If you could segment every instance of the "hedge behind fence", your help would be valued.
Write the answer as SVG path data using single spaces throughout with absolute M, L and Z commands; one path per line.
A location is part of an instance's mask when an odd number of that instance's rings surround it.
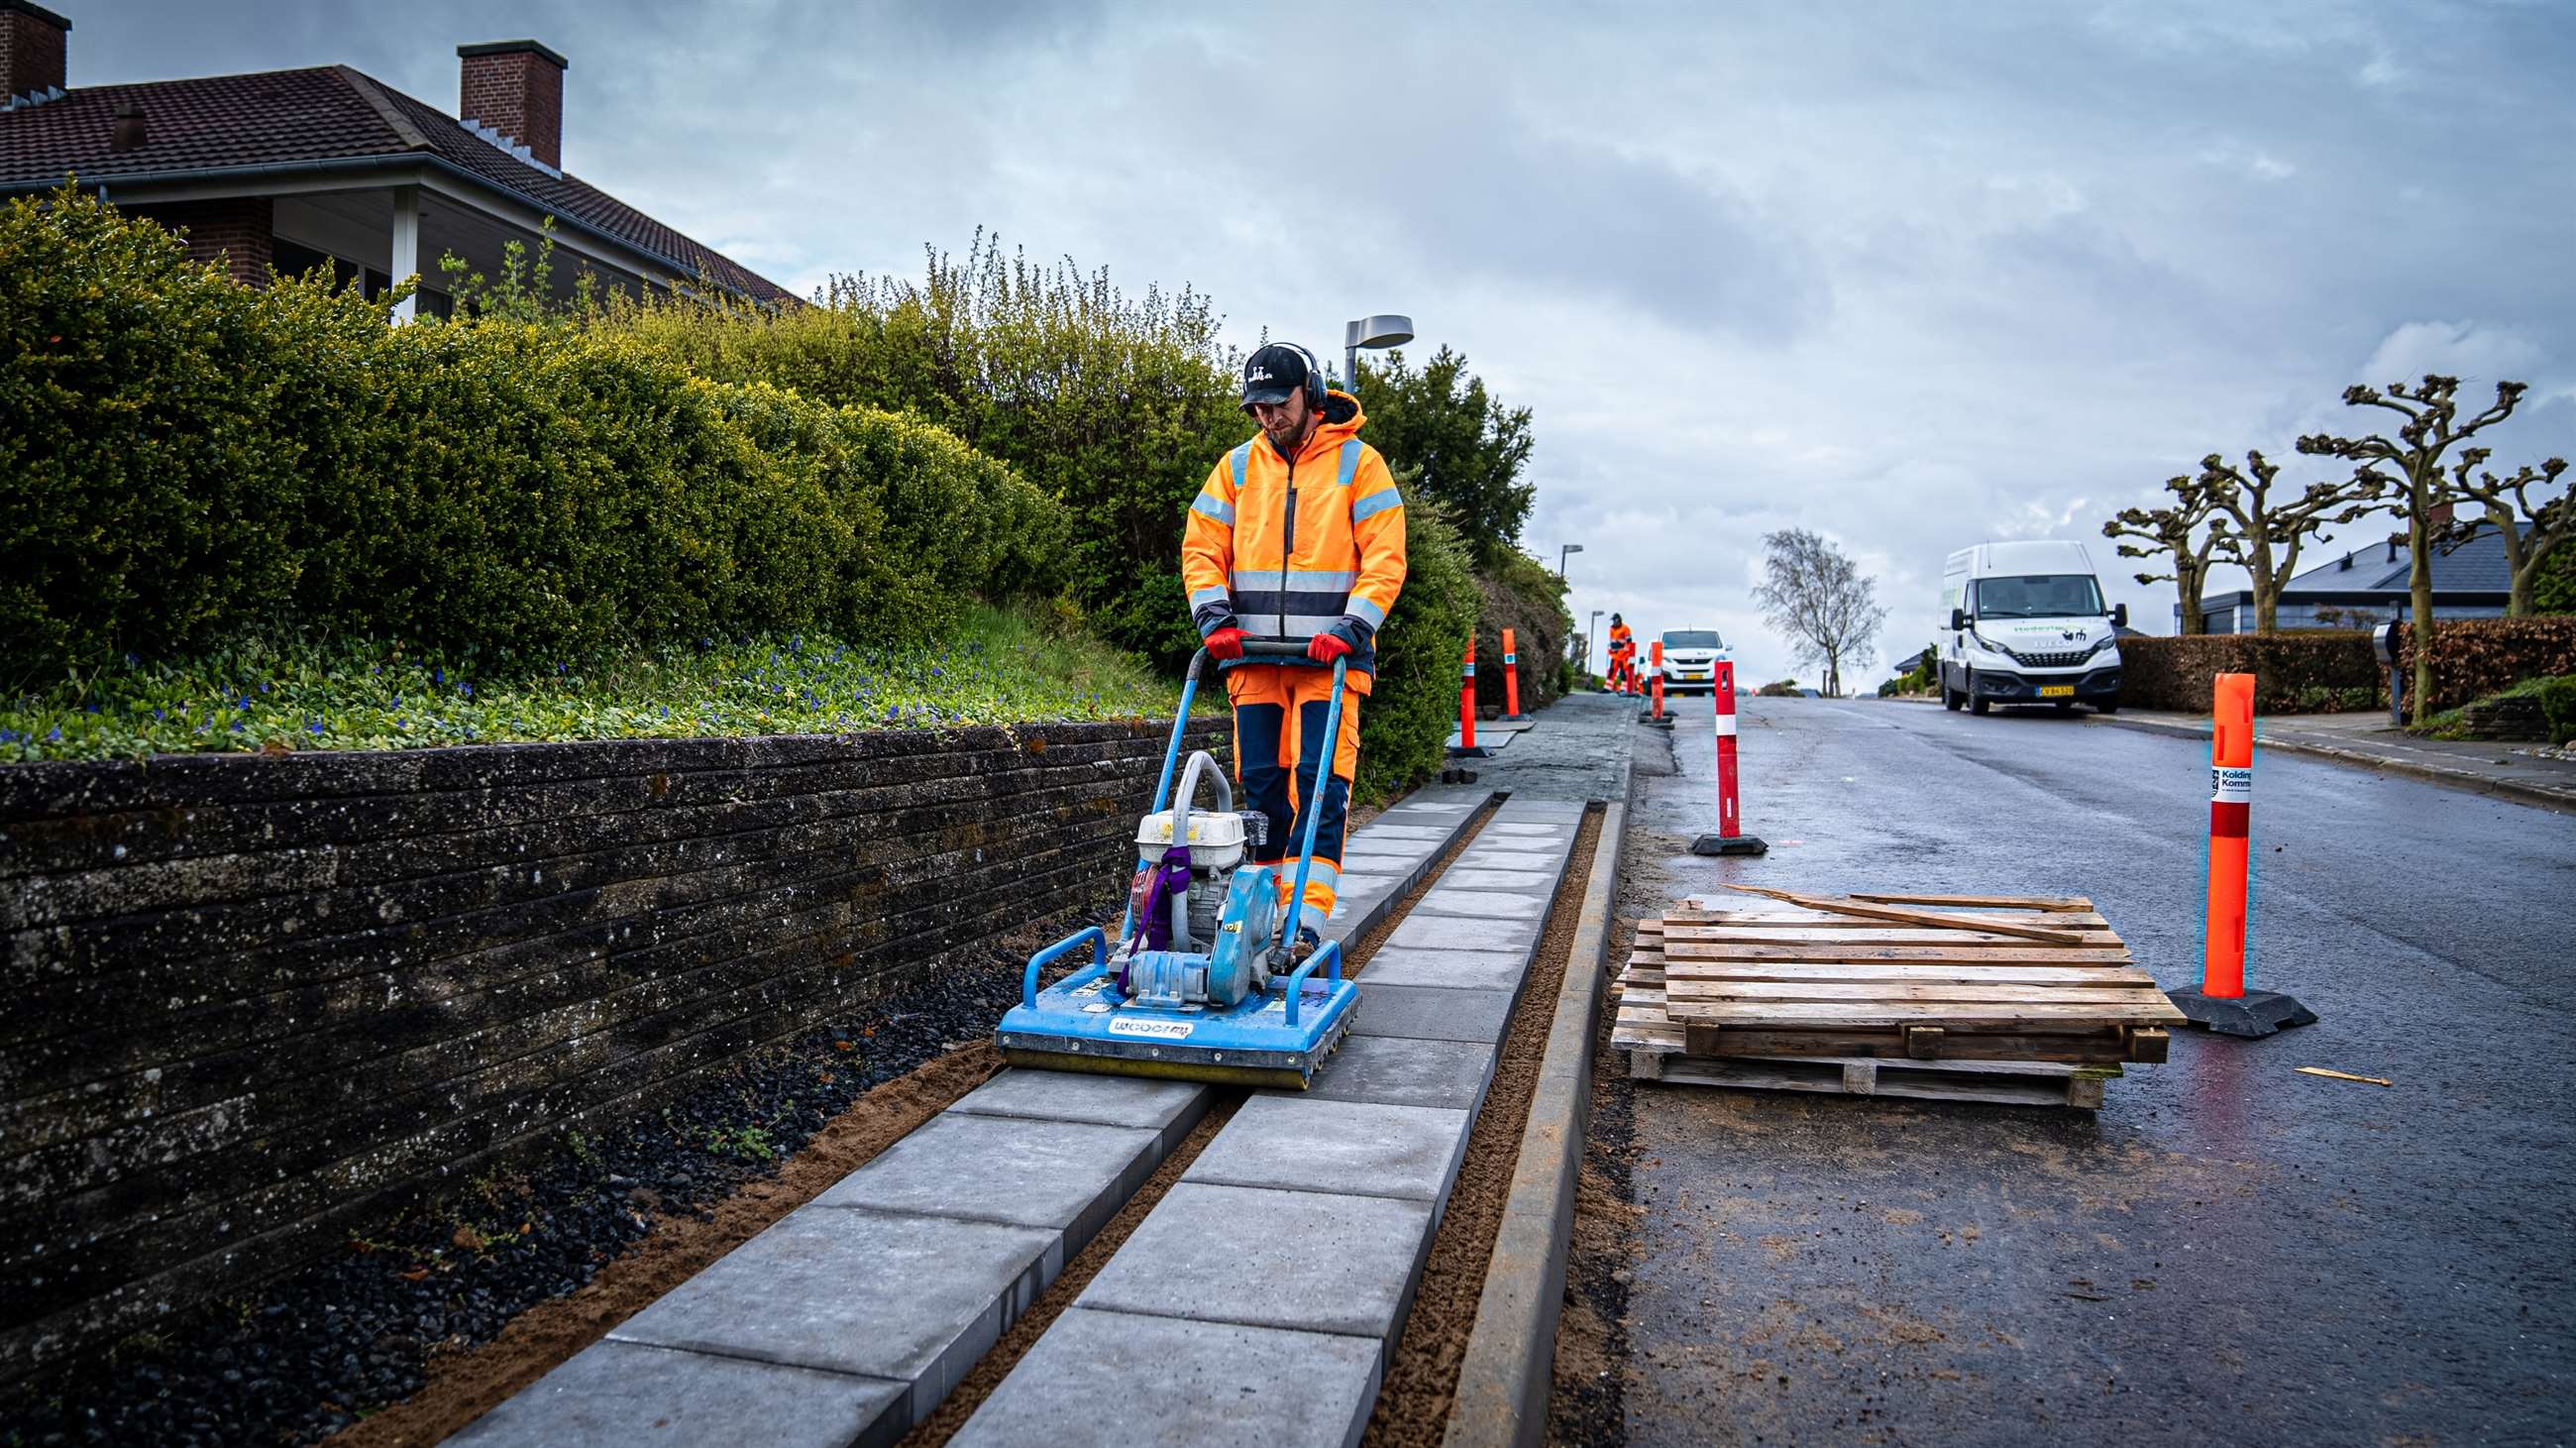
M 161 654 L 206 648 L 253 629 L 309 627 L 398 637 L 430 650 L 512 651 L 533 661 L 608 643 L 711 632 L 823 628 L 853 639 L 915 639 L 937 631 L 972 597 L 1052 592 L 1065 578 L 1069 531 L 1064 510 L 1011 471 L 929 424 L 884 412 L 828 406 L 767 385 L 711 383 L 633 341 L 503 322 L 387 327 L 381 305 L 297 282 L 253 292 L 187 260 L 167 232 L 68 190 L 9 203 L 0 221 L 0 664 L 14 672 L 50 672 L 131 652 Z
M 2212 677 L 2225 671 L 2257 674 L 2256 709 L 2264 714 L 2378 707 L 2387 703 L 2385 677 L 2366 631 L 2295 631 L 2282 633 L 2122 638 L 2123 700 L 2134 707 L 2201 712 L 2212 707 Z M 2576 616 L 2443 620 L 2434 626 L 2433 709 L 2451 709 L 2531 678 L 2576 673 Z M 2412 626 L 2400 626 L 2411 682 L 2414 657 Z

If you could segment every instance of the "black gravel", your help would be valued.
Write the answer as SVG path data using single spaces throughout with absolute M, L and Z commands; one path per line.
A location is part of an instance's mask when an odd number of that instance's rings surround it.
M 0 1444 L 309 1444 L 421 1388 L 432 1349 L 486 1343 L 524 1310 L 577 1289 L 668 1214 L 709 1217 L 715 1204 L 778 1167 L 865 1092 L 959 1046 L 986 1039 L 1018 994 L 1025 954 L 995 949 L 987 960 L 944 971 L 908 992 L 751 1059 L 615 1132 L 563 1139 L 559 1152 L 509 1175 L 478 1179 L 458 1198 L 400 1213 L 353 1237 L 345 1252 L 276 1280 L 254 1296 L 188 1311 L 0 1395 Z M 1087 922 L 1067 915 L 1055 935 Z

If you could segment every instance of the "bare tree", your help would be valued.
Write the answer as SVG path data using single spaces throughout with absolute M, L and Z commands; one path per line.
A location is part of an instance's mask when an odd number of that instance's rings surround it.
M 2481 469 L 2491 450 L 2470 447 L 2451 472 L 2450 492 L 2455 500 L 2479 506 L 2484 516 L 2458 519 L 2437 534 L 2435 545 L 2446 553 L 2472 539 L 2483 527 L 2494 527 L 2500 535 L 2511 580 L 2507 616 L 2521 617 L 2533 614 L 2533 585 L 2549 555 L 2576 530 L 2576 490 L 2549 495 L 2569 466 L 2564 459 L 2553 457 L 2536 467 L 2527 464 L 2505 479 Z
M 1874 639 L 1888 612 L 1876 599 L 1874 580 L 1859 576 L 1851 561 L 1829 541 L 1806 529 L 1789 529 L 1766 535 L 1766 578 L 1754 593 L 1769 623 L 1793 640 L 1796 659 L 1823 665 L 1822 694 L 1841 697 L 1841 664 L 1848 659 L 1864 663 L 1874 650 Z
M 2138 572 L 2134 577 L 2142 585 L 2164 580 L 2176 582 L 2181 616 L 2180 632 L 2189 636 L 2208 632 L 2201 601 L 2213 551 L 2224 522 L 2223 518 L 2195 544 L 2193 538 L 2216 509 L 2213 498 L 2187 475 L 2169 478 L 2164 486 L 2177 497 L 2174 506 L 2152 509 L 2134 507 L 2123 510 L 2102 526 L 2103 536 L 2116 539 L 2125 537 L 2145 540 L 2147 546 L 2122 541 L 2117 550 L 2123 557 L 2148 558 L 2167 553 L 2174 559 L 2169 573 Z
M 2296 446 L 2302 454 L 2334 457 L 2357 463 L 2356 475 L 2393 490 L 2407 517 L 2411 570 L 2411 617 L 2416 645 L 2413 689 L 2414 721 L 2419 727 L 2431 719 L 2431 661 L 2432 612 L 2430 556 L 2435 510 L 2447 494 L 2442 468 L 2445 454 L 2482 430 L 2510 417 L 2529 384 L 2499 381 L 2493 404 L 2462 421 L 2456 404 L 2460 379 L 2428 373 L 2415 388 L 2399 382 L 2382 391 L 2359 385 L 2348 388 L 2342 397 L 2347 406 L 2377 408 L 2398 415 L 2397 435 L 2369 434 L 2348 437 L 2321 433 L 2300 437 Z M 2395 469 L 2395 476 L 2381 470 L 2382 465 Z
M 2344 524 L 2388 507 L 2386 482 L 2364 471 L 2339 482 L 2315 482 L 2295 499 L 2275 502 L 2271 492 L 2280 469 L 2259 451 L 2249 450 L 2243 472 L 2215 453 L 2205 456 L 2195 484 L 2236 526 L 2213 532 L 2218 557 L 2246 568 L 2251 577 L 2259 633 L 2275 632 L 2281 592 L 2293 576 L 2304 541 L 2329 524 Z

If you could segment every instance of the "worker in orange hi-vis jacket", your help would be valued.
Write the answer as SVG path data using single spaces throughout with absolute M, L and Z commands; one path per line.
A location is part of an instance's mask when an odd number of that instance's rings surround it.
M 1395 605 L 1408 569 L 1403 500 L 1381 455 L 1356 435 L 1366 422 L 1356 398 L 1328 387 L 1313 354 L 1293 344 L 1271 344 L 1257 350 L 1246 362 L 1241 405 L 1262 431 L 1217 462 L 1186 516 L 1181 566 L 1193 616 L 1210 654 L 1221 662 L 1234 711 L 1236 772 L 1251 806 L 1269 817 L 1265 842 L 1253 853 L 1257 862 L 1279 862 L 1304 836 L 1307 808 L 1318 810 L 1313 860 L 1296 929 L 1296 953 L 1311 953 L 1335 903 L 1349 795 L 1358 757 L 1360 702 L 1372 689 L 1375 635 Z M 1318 665 L 1346 659 L 1344 702 L 1324 788 L 1317 788 L 1331 688 L 1330 670 L 1246 660 L 1247 639 L 1298 644 Z M 1283 910 L 1294 881 L 1284 870 L 1278 880 Z
M 1635 657 L 1636 648 L 1632 631 L 1619 614 L 1614 611 L 1609 632 L 1609 650 L 1610 670 L 1606 677 L 1609 688 L 1615 692 L 1625 692 L 1633 688 L 1636 682 Z

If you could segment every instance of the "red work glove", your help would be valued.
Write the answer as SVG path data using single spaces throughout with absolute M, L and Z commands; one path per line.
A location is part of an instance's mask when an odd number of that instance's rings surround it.
M 1352 652 L 1352 645 L 1337 634 L 1327 632 L 1313 636 L 1306 653 L 1309 658 L 1317 663 L 1328 665 Z
M 1204 642 L 1208 652 L 1217 659 L 1224 661 L 1238 660 L 1243 657 L 1243 646 L 1246 636 L 1245 631 L 1237 627 L 1227 627 L 1215 631 L 1207 636 Z

